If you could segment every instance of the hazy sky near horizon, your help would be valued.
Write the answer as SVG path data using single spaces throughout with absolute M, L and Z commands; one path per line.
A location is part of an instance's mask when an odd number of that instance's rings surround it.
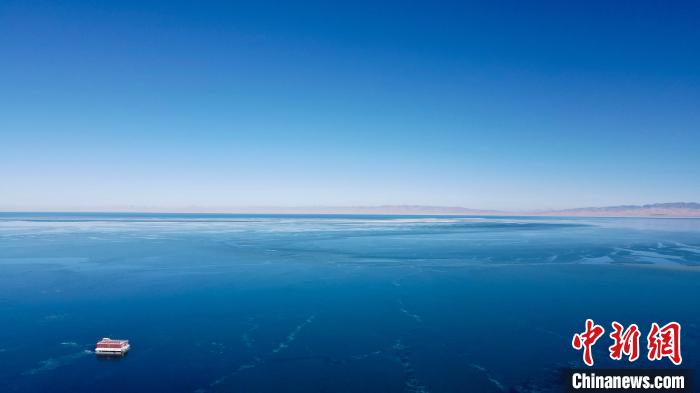
M 535 209 L 700 200 L 700 2 L 631 1 L 422 3 L 406 2 L 322 2 L 98 1 L 4 1 L 0 2 L 0 209 L 123 206 L 273 206 L 422 204 L 504 209 Z

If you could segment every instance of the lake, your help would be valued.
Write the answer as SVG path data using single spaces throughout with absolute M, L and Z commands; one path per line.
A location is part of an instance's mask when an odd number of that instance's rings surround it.
M 3 392 L 478 392 L 559 392 L 562 368 L 583 366 L 580 352 L 571 347 L 572 334 L 582 331 L 588 317 L 610 330 L 611 321 L 639 324 L 643 339 L 652 322 L 678 321 L 682 326 L 683 368 L 697 368 L 700 357 L 700 219 L 393 216 L 79 213 L 0 213 L 0 383 Z M 673 367 L 668 359 L 651 363 L 642 358 L 633 364 L 609 359 L 606 340 L 593 347 L 596 367 Z M 100 338 L 130 339 L 132 349 L 124 358 L 97 358 L 92 351 Z

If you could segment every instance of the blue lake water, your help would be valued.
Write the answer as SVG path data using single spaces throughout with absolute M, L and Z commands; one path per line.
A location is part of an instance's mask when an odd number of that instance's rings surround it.
M 645 336 L 651 322 L 679 321 L 682 325 L 683 368 L 697 368 L 700 355 L 700 219 L 588 219 L 501 217 L 278 216 L 179 214 L 98 214 L 0 213 L 0 391 L 9 392 L 558 392 L 561 368 L 582 366 L 581 353 L 571 349 L 571 338 L 590 317 L 610 331 L 610 322 L 637 323 Z M 130 339 L 133 350 L 122 359 L 98 359 L 91 351 L 101 337 Z M 629 363 L 611 361 L 607 355 L 608 340 L 601 340 L 593 350 L 597 367 L 630 367 Z M 642 358 L 630 366 L 647 368 L 651 364 Z M 666 359 L 650 366 L 671 367 Z

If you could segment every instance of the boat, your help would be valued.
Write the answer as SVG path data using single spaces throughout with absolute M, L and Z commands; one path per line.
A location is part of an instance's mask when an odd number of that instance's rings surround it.
M 128 340 L 118 340 L 107 338 L 103 338 L 102 340 L 98 341 L 96 345 L 95 352 L 98 355 L 123 355 L 127 353 L 130 349 L 130 345 Z

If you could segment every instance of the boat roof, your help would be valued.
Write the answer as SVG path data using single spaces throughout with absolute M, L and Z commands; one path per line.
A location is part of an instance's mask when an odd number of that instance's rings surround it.
M 106 338 L 101 339 L 98 343 L 103 344 L 119 344 L 128 343 L 128 340 L 114 339 Z

